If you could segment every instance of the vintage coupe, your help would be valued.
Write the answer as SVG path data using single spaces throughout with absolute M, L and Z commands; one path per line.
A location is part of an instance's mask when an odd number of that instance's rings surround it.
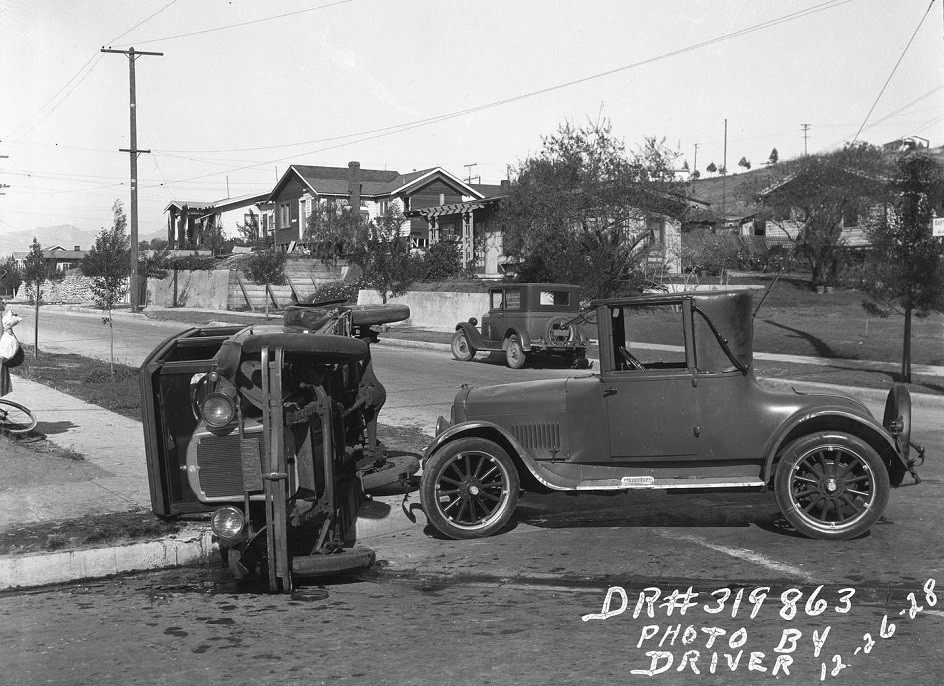
M 858 400 L 838 395 L 776 392 L 759 384 L 752 368 L 752 297 L 746 290 L 648 295 L 591 302 L 600 337 L 600 373 L 461 390 L 455 398 L 449 422 L 440 417 L 435 439 L 424 455 L 420 497 L 429 522 L 444 535 L 457 539 L 487 536 L 500 530 L 512 515 L 521 491 L 617 492 L 644 489 L 773 491 L 787 522 L 805 535 L 822 539 L 848 539 L 866 532 L 884 511 L 891 486 L 900 484 L 907 471 L 918 481 L 913 458 L 909 458 L 911 409 L 907 387 L 898 384 L 890 392 L 881 424 Z
M 496 286 L 489 289 L 489 312 L 482 317 L 481 328 L 475 318 L 457 324 L 451 346 L 454 357 L 461 361 L 471 360 L 477 351 L 492 352 L 504 352 L 508 366 L 515 369 L 523 367 L 531 356 L 548 355 L 563 358 L 574 368 L 584 368 L 588 366 L 586 355 L 588 336 L 575 321 L 579 316 L 579 287 L 561 284 L 537 283 L 517 283 Z
M 155 349 L 140 368 L 142 411 L 152 510 L 161 517 L 212 511 L 211 524 L 222 554 L 236 578 L 268 577 L 270 591 L 291 591 L 294 577 L 320 576 L 367 567 L 374 561 L 373 550 L 354 547 L 356 514 L 365 490 L 410 477 L 419 467 L 416 457 L 389 457 L 376 440 L 377 415 L 387 395 L 372 369 L 369 342 L 376 339 L 375 324 L 399 321 L 410 315 L 403 306 L 346 306 L 333 302 L 288 308 L 282 324 L 193 328 L 170 338 Z

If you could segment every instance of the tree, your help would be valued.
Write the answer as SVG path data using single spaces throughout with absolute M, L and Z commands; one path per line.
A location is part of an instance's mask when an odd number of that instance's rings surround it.
M 324 202 L 317 202 L 308 218 L 303 236 L 303 240 L 313 252 L 325 259 L 335 259 L 351 250 L 357 237 L 360 215 L 334 199 L 329 199 Z
M 418 258 L 411 254 L 409 236 L 403 234 L 402 228 L 406 220 L 398 202 L 391 202 L 385 212 L 369 222 L 360 221 L 357 228 L 358 239 L 350 259 L 363 271 L 362 283 L 377 291 L 384 304 L 389 298 L 404 294 L 416 277 Z
M 522 163 L 500 208 L 499 222 L 504 225 L 504 250 L 517 261 L 518 280 L 563 282 L 581 285 L 585 299 L 639 291 L 643 282 L 645 258 L 650 235 L 645 222 L 649 217 L 676 213 L 680 205 L 676 196 L 682 185 L 674 180 L 678 154 L 666 149 L 663 141 L 649 137 L 635 155 L 629 156 L 622 141 L 613 138 L 608 121 L 577 128 L 568 123 L 560 126 L 556 135 L 544 137 L 542 150 Z
M 239 233 L 243 243 L 246 245 L 267 248 L 271 247 L 272 243 L 271 236 L 264 233 L 261 229 L 258 215 L 249 208 L 249 213 L 245 218 L 244 224 L 236 224 Z
M 718 171 L 718 168 L 712 160 L 706 168 L 706 172 L 707 171 L 711 173 L 714 173 Z
M 24 261 L 24 266 L 22 274 L 23 281 L 28 285 L 35 308 L 34 329 L 34 357 L 38 358 L 39 354 L 38 339 L 40 305 L 42 301 L 42 287 L 44 283 L 60 281 L 63 277 L 63 273 L 57 271 L 52 263 L 44 258 L 40 244 L 34 236 L 29 252 Z
M 881 199 L 884 189 L 885 161 L 880 150 L 866 144 L 854 144 L 832 153 L 805 156 L 789 163 L 778 165 L 779 172 L 777 181 L 759 194 L 768 218 L 793 240 L 798 255 L 808 261 L 812 271 L 813 287 L 825 285 L 834 279 L 841 255 L 843 226 L 858 222 L 858 215 L 868 204 Z
M 737 165 L 747 170 L 751 170 L 751 164 L 749 160 L 743 155 Z
M 270 285 L 281 285 L 286 282 L 284 268 L 287 257 L 287 253 L 277 248 L 270 248 L 265 250 L 252 253 L 246 261 L 244 269 L 246 276 L 253 284 L 266 286 L 264 295 L 266 320 L 269 318 Z
M 429 246 L 420 261 L 420 279 L 428 282 L 454 278 L 462 273 L 463 267 L 458 243 L 454 241 L 440 241 Z
M 112 207 L 113 215 L 113 225 L 109 228 L 102 228 L 96 239 L 94 246 L 82 260 L 81 269 L 84 275 L 92 278 L 91 288 L 96 306 L 103 312 L 102 323 L 108 325 L 110 330 L 110 371 L 113 378 L 115 374 L 114 363 L 114 333 L 112 311 L 123 299 L 128 289 L 127 279 L 130 273 L 130 239 L 126 233 L 127 219 L 120 201 L 116 200 Z
M 932 312 L 944 312 L 944 239 L 933 237 L 931 228 L 934 211 L 944 199 L 944 167 L 924 151 L 906 152 L 897 159 L 895 173 L 889 185 L 890 192 L 888 210 L 866 230 L 871 246 L 869 270 L 871 277 L 862 284 L 867 298 L 862 302 L 867 311 L 886 318 L 893 310 L 904 315 L 901 377 L 904 382 L 911 382 L 911 335 L 912 315 L 925 316 Z
M 770 154 L 768 159 L 767 164 L 772 166 L 777 164 L 779 160 L 779 154 L 776 148 L 773 148 Z

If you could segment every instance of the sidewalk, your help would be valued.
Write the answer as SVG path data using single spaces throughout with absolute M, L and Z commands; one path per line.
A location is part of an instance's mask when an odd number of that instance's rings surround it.
M 54 523 L 87 515 L 150 510 L 150 500 L 141 423 L 121 416 L 29 380 L 15 377 L 11 400 L 25 402 L 40 420 L 39 427 L 55 445 L 73 449 L 108 474 L 97 478 L 55 486 L 0 490 L 0 530 L 28 522 Z M 208 528 L 194 525 L 169 538 L 133 544 L 42 554 L 0 555 L 0 590 L 67 582 L 122 573 L 205 562 L 216 556 Z M 396 544 L 391 534 L 420 531 L 425 521 L 416 493 L 406 503 L 401 496 L 378 498 L 365 504 L 358 521 L 358 538 L 384 545 Z M 883 402 L 888 390 L 834 386 L 781 379 L 763 379 L 766 384 L 786 389 L 792 387 L 802 390 L 823 389 L 849 394 L 878 403 Z M 392 338 L 393 331 L 381 340 L 382 345 L 449 351 L 447 343 Z M 914 404 L 944 409 L 944 396 L 913 394 Z M 834 364 L 838 361 L 779 355 L 775 358 L 813 365 Z M 242 317 L 263 318 L 263 314 L 237 313 Z M 226 320 L 228 313 L 202 313 Z M 931 367 L 928 372 L 942 376 L 944 369 Z M 74 308 L 78 312 L 99 312 L 85 308 Z M 848 364 L 880 364 L 851 360 Z M 118 316 L 145 317 L 128 312 Z M 403 544 L 415 537 L 405 534 Z

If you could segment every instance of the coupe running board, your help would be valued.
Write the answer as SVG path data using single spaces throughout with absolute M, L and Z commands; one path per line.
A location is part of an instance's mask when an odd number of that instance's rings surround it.
M 641 490 L 728 489 L 761 489 L 765 488 L 765 482 L 756 477 L 701 477 L 679 478 L 656 478 L 649 476 L 628 476 L 617 479 L 589 480 L 579 482 L 573 489 L 579 491 Z

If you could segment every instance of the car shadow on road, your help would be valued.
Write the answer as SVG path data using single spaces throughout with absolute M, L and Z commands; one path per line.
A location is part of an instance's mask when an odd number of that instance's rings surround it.
M 518 504 L 512 521 L 547 529 L 616 527 L 627 528 L 744 528 L 753 527 L 781 536 L 808 540 L 806 536 L 798 532 L 783 516 L 770 494 L 668 494 L 654 492 L 599 496 L 582 496 L 576 497 L 559 494 L 536 496 L 529 495 Z

